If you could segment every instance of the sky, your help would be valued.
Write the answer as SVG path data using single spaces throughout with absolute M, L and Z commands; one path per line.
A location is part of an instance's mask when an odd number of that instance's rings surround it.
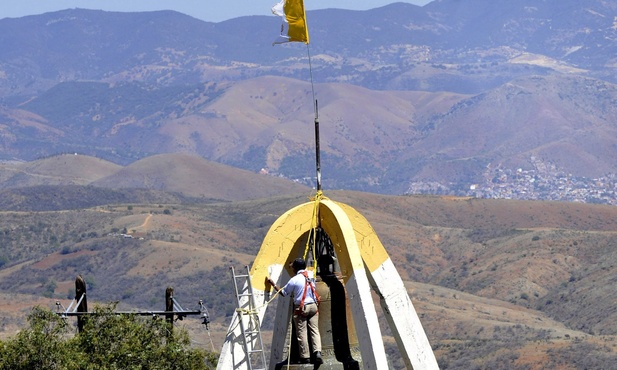
M 131 12 L 163 10 L 175 10 L 202 20 L 216 22 L 247 15 L 271 15 L 271 7 L 280 0 L 2 0 L 0 7 L 0 19 L 8 17 L 14 18 L 73 8 L 96 9 L 111 11 Z M 304 0 L 306 9 L 311 10 L 329 8 L 364 10 L 378 7 L 399 1 L 420 5 L 424 5 L 432 0 Z

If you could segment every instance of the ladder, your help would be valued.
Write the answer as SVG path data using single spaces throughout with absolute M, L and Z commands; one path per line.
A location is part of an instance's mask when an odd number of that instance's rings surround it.
M 250 370 L 266 370 L 267 367 L 260 328 L 260 323 L 258 314 L 255 309 L 255 304 L 249 271 L 249 267 L 246 265 L 246 274 L 236 274 L 233 266 L 230 266 L 236 298 L 237 307 L 236 311 L 242 333 L 243 344 L 247 359 L 247 368 Z

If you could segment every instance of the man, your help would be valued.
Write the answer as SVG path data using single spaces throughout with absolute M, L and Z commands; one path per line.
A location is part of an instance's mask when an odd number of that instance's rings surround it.
M 312 273 L 306 270 L 306 261 L 302 258 L 297 258 L 290 264 L 295 274 L 283 288 L 279 288 L 271 278 L 267 276 L 267 281 L 272 285 L 276 292 L 280 291 L 282 295 L 286 296 L 290 295 L 294 301 L 294 320 L 299 348 L 300 363 L 311 363 L 310 349 L 308 339 L 308 335 L 310 335 L 313 351 L 313 364 L 322 364 L 323 360 L 321 356 L 321 340 L 318 325 L 318 302 L 319 298 L 315 288 Z

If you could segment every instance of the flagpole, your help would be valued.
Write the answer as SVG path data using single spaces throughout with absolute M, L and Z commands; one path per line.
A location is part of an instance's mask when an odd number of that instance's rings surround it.
M 322 189 L 321 178 L 320 153 L 320 144 L 319 125 L 318 102 L 315 96 L 314 82 L 313 79 L 312 64 L 309 44 L 307 42 L 307 52 L 309 64 L 310 79 L 314 108 L 314 118 L 315 132 L 316 166 L 316 189 L 319 193 Z
M 306 13 L 303 1 L 299 0 L 294 1 L 284 0 L 279 0 L 281 1 L 272 7 L 272 13 L 283 18 L 280 35 L 273 43 L 273 45 L 290 42 L 304 42 L 307 46 L 307 50 L 309 65 L 311 87 L 315 117 L 314 121 L 315 125 L 316 159 L 316 170 L 317 174 L 316 183 L 317 192 L 320 193 L 322 188 L 321 179 L 319 129 L 318 104 L 315 97 L 315 93 L 309 42 L 309 36 L 306 18 Z
M 315 131 L 316 153 L 316 164 L 317 186 L 317 191 L 322 191 L 321 180 L 320 155 L 320 148 L 319 129 L 318 106 L 317 100 L 315 100 L 315 118 L 314 122 L 315 126 Z

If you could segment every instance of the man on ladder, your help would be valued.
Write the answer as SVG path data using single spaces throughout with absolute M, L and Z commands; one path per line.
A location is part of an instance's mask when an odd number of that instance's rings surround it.
M 295 274 L 284 287 L 280 288 L 276 286 L 275 282 L 268 276 L 267 281 L 272 285 L 276 292 L 280 292 L 283 296 L 291 295 L 294 301 L 294 310 L 293 321 L 295 326 L 299 348 L 300 363 L 306 364 L 311 363 L 318 364 L 322 364 L 323 360 L 321 354 L 321 339 L 318 324 L 319 317 L 318 310 L 319 296 L 316 291 L 313 275 L 311 271 L 306 270 L 306 261 L 302 258 L 297 258 L 292 262 L 291 266 Z M 310 335 L 310 341 L 312 345 L 313 353 L 312 358 L 309 344 L 308 335 Z

